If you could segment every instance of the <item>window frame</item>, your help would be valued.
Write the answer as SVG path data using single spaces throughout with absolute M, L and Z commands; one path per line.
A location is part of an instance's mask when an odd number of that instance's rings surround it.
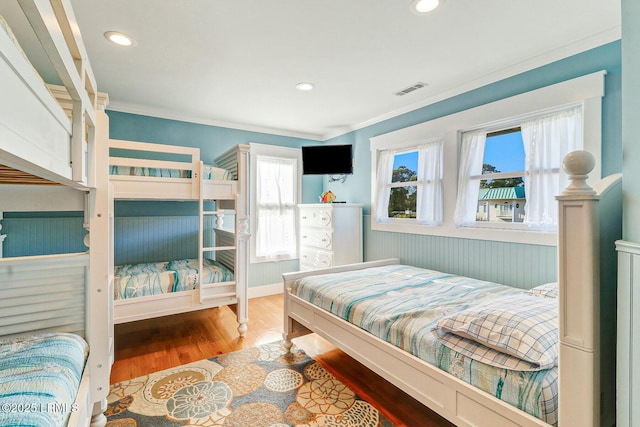
M 256 236 L 258 210 L 256 193 L 257 195 L 257 158 L 264 157 L 291 161 L 295 161 L 294 172 L 294 191 L 295 199 L 293 203 L 293 212 L 294 212 L 296 248 L 295 254 L 289 257 L 278 257 L 276 261 L 290 260 L 297 259 L 299 255 L 299 247 L 297 243 L 297 239 L 299 227 L 297 216 L 297 205 L 302 201 L 301 192 L 301 183 L 302 175 L 301 168 L 302 162 L 300 149 L 273 145 L 254 143 L 250 143 L 250 163 L 249 168 L 250 172 L 249 205 L 250 230 L 252 230 L 250 237 L 250 264 L 258 263 L 277 262 L 273 259 L 268 257 L 258 257 L 256 254 Z
M 395 188 L 412 187 L 416 187 L 416 193 L 418 190 L 418 185 L 420 182 L 418 179 L 418 172 L 416 169 L 416 181 L 404 181 L 392 182 L 387 186 L 392 190 Z M 416 164 L 420 157 L 419 152 L 417 146 L 412 148 L 410 147 L 407 149 L 394 152 L 394 158 L 399 155 L 403 155 L 411 153 L 416 153 L 417 159 Z M 400 221 L 404 220 L 411 221 L 415 221 L 417 218 L 401 218 L 389 217 L 389 221 Z M 414 212 L 417 216 L 417 199 L 416 202 L 416 208 Z
M 580 103 L 573 103 L 542 111 L 537 111 L 530 114 L 521 115 L 516 118 L 503 120 L 497 125 L 484 128 L 479 128 L 467 129 L 460 131 L 460 139 L 465 132 L 482 130 L 486 132 L 487 139 L 495 133 L 505 130 L 518 128 L 517 131 L 521 132 L 520 126 L 522 122 L 538 118 L 547 115 L 551 113 L 564 111 L 573 107 L 582 106 L 584 111 L 584 106 L 581 101 Z M 501 230 L 516 230 L 523 231 L 542 232 L 539 230 L 530 230 L 530 228 L 525 222 L 519 223 L 480 221 L 475 220 L 475 223 L 462 225 L 457 227 L 464 228 L 481 228 Z M 491 174 L 491 179 L 500 179 L 520 177 L 525 178 L 528 174 L 526 167 L 523 171 L 503 172 Z M 479 180 L 488 179 L 489 175 L 483 174 L 470 176 L 470 178 Z M 560 168 L 552 168 L 551 172 L 556 173 L 560 173 Z M 458 142 L 458 148 L 460 148 L 460 141 Z M 526 163 L 526 154 L 525 156 L 525 165 Z
M 593 154 L 597 161 L 588 181 L 592 183 L 601 179 L 602 98 L 604 94 L 604 82 L 605 70 L 594 73 L 517 95 L 371 138 L 370 142 L 371 158 L 371 230 L 395 232 L 521 243 L 555 246 L 557 242 L 557 232 L 523 229 L 516 223 L 516 229 L 479 226 L 473 227 L 457 227 L 453 220 L 456 201 L 459 161 L 459 148 L 463 132 L 478 129 L 494 129 L 505 128 L 528 117 L 538 116 L 579 103 L 583 104 L 583 123 L 584 149 Z M 397 150 L 416 145 L 416 141 L 430 140 L 438 137 L 444 138 L 443 155 L 443 190 L 444 194 L 443 223 L 437 227 L 413 223 L 379 222 L 376 218 L 377 188 L 377 160 L 379 151 L 393 149 Z
M 434 180 L 419 176 L 420 164 L 421 159 L 420 152 L 423 147 L 430 145 L 439 146 L 439 166 L 440 178 L 436 181 L 441 187 L 442 179 L 443 157 L 444 143 L 442 137 L 433 137 L 435 138 L 421 139 L 407 142 L 396 147 L 385 151 L 392 151 L 393 157 L 413 152 L 417 152 L 418 156 L 418 164 L 416 174 L 417 178 L 416 181 L 398 182 L 387 183 L 386 187 L 390 189 L 407 186 L 416 186 L 416 192 L 423 186 L 433 183 Z M 441 220 L 434 223 L 424 223 L 421 219 L 418 211 L 420 207 L 418 203 L 419 197 L 417 197 L 416 204 L 416 218 L 399 218 L 387 217 L 384 222 L 402 224 L 409 227 L 416 225 L 433 227 L 440 226 Z M 442 200 L 440 200 L 440 206 L 435 207 L 442 211 Z M 438 189 L 442 198 L 442 188 Z
M 524 169 L 520 171 L 502 172 L 490 174 L 485 174 L 475 175 L 471 177 L 473 179 L 484 180 L 490 179 L 495 180 L 511 178 L 516 178 L 520 177 L 524 178 L 526 175 L 526 170 Z M 520 126 L 502 126 L 497 129 L 488 129 L 486 138 L 489 139 L 489 138 L 497 136 L 496 133 L 505 134 L 509 131 L 508 133 L 512 133 L 521 132 Z M 485 153 L 486 151 L 486 145 L 485 147 Z
M 480 221 L 476 220 L 473 227 L 505 229 L 524 230 L 528 229 L 524 223 L 509 222 L 504 222 Z M 520 170 L 522 171 L 504 172 L 490 174 L 491 178 L 487 175 L 483 174 L 471 176 L 471 179 L 477 179 L 481 181 L 484 179 L 497 179 L 518 178 L 522 176 L 523 180 L 526 176 L 526 169 Z M 493 136 L 492 134 L 511 130 L 514 132 L 522 132 L 518 123 L 503 124 L 496 129 L 487 129 L 487 139 Z M 504 204 L 499 207 L 494 207 L 494 209 L 500 209 L 501 213 L 503 210 Z M 485 209 L 490 212 L 490 207 L 486 201 Z

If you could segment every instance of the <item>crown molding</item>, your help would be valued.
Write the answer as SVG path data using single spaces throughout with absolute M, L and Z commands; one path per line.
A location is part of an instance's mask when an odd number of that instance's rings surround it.
M 254 125 L 229 122 L 180 113 L 175 111 L 119 102 L 110 101 L 108 110 L 126 113 L 141 115 L 170 120 L 174 120 L 239 130 L 253 132 L 318 141 L 323 141 L 322 135 L 308 133 Z
M 482 76 L 477 79 L 455 87 L 406 106 L 359 123 L 353 126 L 322 135 L 324 141 L 373 125 L 432 104 L 479 88 L 549 64 L 606 44 L 619 40 L 621 36 L 621 26 L 618 25 L 600 33 L 539 55 L 513 65 Z
M 229 122 L 185 114 L 174 111 L 120 102 L 110 101 L 108 110 L 208 125 L 219 127 L 304 139 L 323 142 L 340 136 L 387 120 L 432 104 L 479 88 L 552 63 L 620 39 L 622 26 L 618 25 L 592 36 L 561 47 L 487 74 L 471 81 L 457 86 L 403 107 L 350 126 L 346 126 L 328 133 L 320 134 L 301 132 L 241 123 Z

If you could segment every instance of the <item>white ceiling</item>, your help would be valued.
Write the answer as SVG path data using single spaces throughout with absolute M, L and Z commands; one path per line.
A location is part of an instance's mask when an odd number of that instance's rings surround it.
M 71 0 L 100 91 L 109 93 L 110 109 L 322 140 L 620 38 L 620 0 L 449 0 L 430 16 L 411 13 L 408 0 Z M 124 32 L 135 38 L 137 45 L 127 49 L 109 43 L 102 34 L 110 29 Z M 399 98 L 395 93 L 420 81 L 429 86 Z M 317 87 L 311 92 L 296 91 L 295 84 L 301 81 L 312 81 Z

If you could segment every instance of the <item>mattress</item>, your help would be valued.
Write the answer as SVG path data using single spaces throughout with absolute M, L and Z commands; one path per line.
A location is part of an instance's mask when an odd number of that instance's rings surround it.
M 158 168 L 137 167 L 125 166 L 109 166 L 110 175 L 142 176 L 172 178 L 191 178 L 191 171 L 189 170 L 166 169 Z M 203 170 L 203 179 L 208 180 L 233 180 L 232 174 L 228 170 L 210 165 L 204 165 Z
M 125 299 L 192 290 L 197 289 L 199 281 L 198 259 L 184 259 L 166 262 L 146 263 L 116 266 L 114 270 L 114 299 Z M 205 283 L 224 282 L 233 280 L 233 273 L 225 266 L 215 260 L 203 259 L 203 279 Z
M 452 350 L 443 344 L 433 332 L 440 319 L 451 314 L 501 298 L 517 297 L 527 292 L 494 283 L 403 265 L 392 265 L 362 270 L 306 277 L 297 281 L 292 288 L 293 294 L 347 321 L 476 387 L 552 425 L 557 423 L 557 366 L 549 369 L 526 371 L 516 371 L 488 365 Z
M 58 334 L 45 334 L 0 341 L 0 426 L 65 426 L 71 412 L 79 409 L 74 404 L 88 353 L 88 344 L 77 335 L 62 333 Z

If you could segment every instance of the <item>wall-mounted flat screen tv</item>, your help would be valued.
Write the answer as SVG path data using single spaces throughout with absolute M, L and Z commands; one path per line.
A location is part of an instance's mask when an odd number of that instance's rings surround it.
M 352 145 L 318 145 L 316 146 L 302 146 L 302 156 L 303 174 L 307 175 L 320 174 L 353 174 L 352 155 Z

